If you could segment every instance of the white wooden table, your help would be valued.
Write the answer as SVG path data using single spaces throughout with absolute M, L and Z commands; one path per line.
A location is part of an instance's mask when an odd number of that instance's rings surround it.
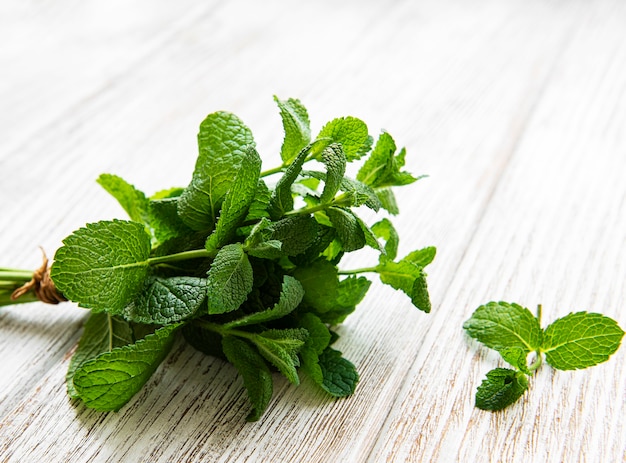
M 401 213 L 394 222 L 401 235 L 401 252 L 428 245 L 438 246 L 438 255 L 428 274 L 434 310 L 429 315 L 416 311 L 403 295 L 375 283 L 363 303 L 340 329 L 339 349 L 358 367 L 362 379 L 353 397 L 335 402 L 324 397 L 307 381 L 297 388 L 278 378 L 268 411 L 259 422 L 246 424 L 247 398 L 234 368 L 180 343 L 137 396 L 117 413 L 102 414 L 71 403 L 65 393 L 64 375 L 87 313 L 70 303 L 56 307 L 37 303 L 0 309 L 0 462 L 260 462 L 435 462 L 626 462 L 626 349 L 621 349 L 606 363 L 586 371 L 558 372 L 542 367 L 523 400 L 500 414 L 481 411 L 473 407 L 473 394 L 486 372 L 503 362 L 464 335 L 462 324 L 476 307 L 491 300 L 515 301 L 532 309 L 542 302 L 545 324 L 572 311 L 589 310 L 607 314 L 626 326 L 626 2 L 619 0 L 574 1 L 493 0 L 298 2 L 277 1 L 121 1 L 61 0 L 51 2 L 4 0 L 0 5 L 0 265 L 33 269 L 40 265 L 39 244 L 52 255 L 64 237 L 85 223 L 125 215 L 94 181 L 101 172 L 117 173 L 147 192 L 188 183 L 195 162 L 197 126 L 207 113 L 223 109 L 237 113 L 252 129 L 267 167 L 277 164 L 283 129 L 271 95 L 299 98 L 308 107 L 314 131 L 331 118 L 352 114 L 366 121 L 373 135 L 386 128 L 408 152 L 407 170 L 430 177 L 398 192 Z M 353 256 L 353 264 L 365 263 L 365 257 Z

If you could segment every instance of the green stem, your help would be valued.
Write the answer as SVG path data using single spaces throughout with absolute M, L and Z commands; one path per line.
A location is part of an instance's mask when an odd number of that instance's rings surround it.
M 288 166 L 284 165 L 285 164 L 260 172 L 260 177 L 264 177 L 272 175 L 280 172 Z
M 339 276 L 340 275 L 353 275 L 363 273 L 375 273 L 379 270 L 378 269 L 377 267 L 363 267 L 365 268 L 361 268 L 349 270 L 342 270 L 338 271 Z
M 215 251 L 209 251 L 205 249 L 199 249 L 197 250 L 191 250 L 164 256 L 154 257 L 148 259 L 148 263 L 151 265 L 155 265 L 159 264 L 191 259 L 198 258 L 208 258 L 215 257 L 216 253 Z
M 540 350 L 536 350 L 536 356 L 537 356 L 534 362 L 529 366 L 528 365 L 528 370 L 532 372 L 536 371 L 542 364 L 543 359 L 542 358 L 542 354 Z
M 16 269 L 10 269 L 2 268 L 0 271 L 0 281 L 19 282 L 27 282 L 31 280 L 34 272 L 32 271 Z
M 215 332 L 222 336 L 232 335 L 251 340 L 254 340 L 256 334 L 245 331 L 236 329 L 228 329 L 221 325 L 203 320 L 199 319 L 194 321 L 194 323 L 202 328 Z

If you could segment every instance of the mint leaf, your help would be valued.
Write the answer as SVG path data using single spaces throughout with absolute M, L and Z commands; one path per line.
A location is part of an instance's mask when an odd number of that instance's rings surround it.
M 364 232 L 358 220 L 350 209 L 346 209 L 337 207 L 330 207 L 325 211 L 336 230 L 338 240 L 340 241 L 343 251 L 348 252 L 360 249 L 365 246 L 366 240 Z
M 318 238 L 319 226 L 316 220 L 311 215 L 298 215 L 294 216 L 290 216 L 273 223 L 270 228 L 271 232 L 269 239 L 282 242 L 281 249 L 284 255 L 290 256 L 300 254 L 306 251 Z
M 131 220 L 149 226 L 150 220 L 148 210 L 149 206 L 149 202 L 144 193 L 140 191 L 120 177 L 112 174 L 101 174 L 96 181 L 117 200 L 128 215 Z
M 151 334 L 133 344 L 115 348 L 83 363 L 74 373 L 73 380 L 75 391 L 87 407 L 102 411 L 117 411 L 132 398 L 148 380 L 168 353 L 174 341 L 174 332 L 180 326 L 176 324 L 162 327 Z
M 238 309 L 245 300 L 252 289 L 253 283 L 253 273 L 251 264 L 240 243 L 234 243 L 222 247 L 217 254 L 208 273 L 207 288 L 208 297 L 207 301 L 209 314 L 219 314 L 229 312 Z
M 294 384 L 299 384 L 299 378 L 296 369 L 300 364 L 297 354 L 304 344 L 308 336 L 308 332 L 304 329 L 275 329 L 264 331 L 251 337 L 252 342 L 256 345 L 262 356 L 276 367 L 288 380 Z
M 318 312 L 323 313 L 335 308 L 338 294 L 339 281 L 337 267 L 325 259 L 319 259 L 309 266 L 296 268 L 293 275 L 302 285 L 305 291 L 303 301 L 311 307 L 315 308 Z
M 85 362 L 92 359 L 105 352 L 108 352 L 115 348 L 130 344 L 134 341 L 133 331 L 129 323 L 120 317 L 115 316 L 102 312 L 91 312 L 84 326 L 83 333 L 81 337 L 76 350 L 72 356 L 66 377 L 66 382 L 68 394 L 71 398 L 77 398 L 79 395 L 74 386 L 73 379 L 76 370 Z
M 525 373 L 503 368 L 497 368 L 488 372 L 485 379 L 478 388 L 476 394 L 476 407 L 484 410 L 495 411 L 501 410 L 512 404 L 520 398 L 528 388 L 528 382 Z
M 122 309 L 138 294 L 148 273 L 148 259 L 150 252 L 150 236 L 146 234 L 143 225 L 135 222 L 115 220 L 88 224 L 63 240 L 64 245 L 57 250 L 51 272 L 51 276 L 57 289 L 67 298 L 86 308 L 114 313 L 121 313 Z
M 400 170 L 404 166 L 406 153 L 403 148 L 398 155 L 394 156 L 396 150 L 396 146 L 392 137 L 384 131 L 380 136 L 372 152 L 357 174 L 357 179 L 375 188 L 382 188 L 392 186 L 400 186 L 409 184 L 418 180 L 408 173 Z
M 207 296 L 207 286 L 206 279 L 187 276 L 178 276 L 166 278 L 152 276 L 148 278 L 146 288 L 124 309 L 124 317 L 128 320 L 141 323 L 165 325 L 191 317 L 197 313 Z
M 322 153 L 322 162 L 326 165 L 327 171 L 324 187 L 320 199 L 320 203 L 326 203 L 331 201 L 339 189 L 344 177 L 346 166 L 346 157 L 343 152 L 341 145 L 334 143 L 328 146 Z
M 262 356 L 244 340 L 231 336 L 225 336 L 222 340 L 223 351 L 228 361 L 232 363 L 242 377 L 250 401 L 252 405 L 252 409 L 247 417 L 247 421 L 257 421 L 266 409 L 271 399 L 273 390 L 273 385 L 271 373 Z
M 546 360 L 552 367 L 562 370 L 583 369 L 604 362 L 619 348 L 624 332 L 613 319 L 597 313 L 578 312 L 570 314 L 553 322 L 545 330 L 541 349 L 545 352 Z
M 251 132 L 237 116 L 226 112 L 217 112 L 209 115 L 201 124 L 198 136 L 199 154 L 191 182 L 179 198 L 178 211 L 181 218 L 186 225 L 195 230 L 212 230 L 226 194 L 230 188 L 249 147 L 254 146 L 254 141 Z
M 285 171 L 283 175 L 279 180 L 276 185 L 269 204 L 268 211 L 272 219 L 277 220 L 281 218 L 286 212 L 293 211 L 294 201 L 291 188 L 300 173 L 302 167 L 310 152 L 312 145 L 310 144 L 303 148 L 299 153 Z
M 386 210 L 393 215 L 398 215 L 400 211 L 396 200 L 395 195 L 391 188 L 380 188 L 376 190 L 377 199 L 380 203 L 380 207 Z
M 302 360 L 302 368 L 313 381 L 321 387 L 323 384 L 324 378 L 322 370 L 319 364 L 319 355 L 329 346 L 331 339 L 331 335 L 325 324 L 315 315 L 311 313 L 305 313 L 299 320 L 300 326 L 308 331 L 309 335 L 299 354 Z
M 419 267 L 407 261 L 394 262 L 387 259 L 383 259 L 376 268 L 382 282 L 391 286 L 395 289 L 404 291 L 411 299 L 414 306 L 425 312 L 430 312 L 431 306 L 426 281 L 426 277 L 421 267 Z
M 329 347 L 319 355 L 319 366 L 321 370 L 323 379 L 320 385 L 325 391 L 334 397 L 345 397 L 353 394 L 359 380 L 359 376 L 354 365 L 348 360 L 342 357 L 342 353 Z
M 539 323 L 533 314 L 527 309 L 515 303 L 511 304 L 504 302 L 489 302 L 488 304 L 480 306 L 464 324 L 464 328 L 469 335 L 489 347 L 498 350 L 502 348 L 519 348 L 527 353 L 538 350 L 541 345 L 542 333 Z
M 283 282 L 279 301 L 270 309 L 259 312 L 252 313 L 236 320 L 224 324 L 224 328 L 228 329 L 255 324 L 262 323 L 281 318 L 290 313 L 299 305 L 304 295 L 304 290 L 299 282 L 291 276 L 285 275 Z
M 506 362 L 528 375 L 532 374 L 527 365 L 527 358 L 528 352 L 526 349 L 519 347 L 499 347 L 498 351 Z
M 290 163 L 293 159 L 303 148 L 309 144 L 311 135 L 310 130 L 309 116 L 306 109 L 298 99 L 279 100 L 275 95 L 274 99 L 279 108 L 285 134 L 284 140 L 281 150 L 281 158 L 285 164 Z
M 150 218 L 149 221 L 153 228 L 153 232 L 157 242 L 162 243 L 170 239 L 183 235 L 187 235 L 194 232 L 180 218 L 177 211 L 178 203 L 178 198 L 166 198 L 150 201 L 148 210 Z
M 413 263 L 413 264 L 423 268 L 430 264 L 433 261 L 436 254 L 436 247 L 427 247 L 422 249 L 414 251 L 410 253 L 401 260 L 406 261 Z
M 261 160 L 258 154 L 254 148 L 250 147 L 241 161 L 241 164 L 234 179 L 231 187 L 228 191 L 223 202 L 220 215 L 214 231 L 210 236 L 206 244 L 206 249 L 210 251 L 217 249 L 225 244 L 233 237 L 238 226 L 248 213 L 249 208 L 254 200 L 259 179 L 261 167 Z
M 349 206 L 359 206 L 364 205 L 377 212 L 382 208 L 382 204 L 376 192 L 369 186 L 357 180 L 352 179 L 348 177 L 344 177 L 341 184 L 340 189 L 350 196 Z
M 350 276 L 339 282 L 337 299 L 334 308 L 326 312 L 318 314 L 322 321 L 331 325 L 335 325 L 343 322 L 347 316 L 354 312 L 357 306 L 364 298 L 372 282 L 365 277 Z
M 249 207 L 247 216 L 245 217 L 244 222 L 254 222 L 263 218 L 269 218 L 269 213 L 267 212 L 269 205 L 271 194 L 268 187 L 261 178 L 258 183 L 255 195 L 253 200 Z
M 384 239 L 385 243 L 384 249 L 386 258 L 392 260 L 396 259 L 399 242 L 399 237 L 391 222 L 386 218 L 372 225 L 371 229 L 376 237 Z M 418 265 L 416 262 L 412 262 Z
M 349 116 L 348 117 L 338 118 L 331 121 L 324 126 L 318 135 L 316 139 L 330 139 L 332 142 L 341 144 L 344 153 L 348 161 L 352 161 L 361 158 L 366 151 L 370 147 L 371 141 L 369 136 L 367 127 L 362 120 Z

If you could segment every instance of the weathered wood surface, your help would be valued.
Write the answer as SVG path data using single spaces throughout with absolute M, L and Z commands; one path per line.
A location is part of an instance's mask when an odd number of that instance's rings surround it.
M 222 108 L 236 113 L 252 128 L 267 166 L 276 164 L 282 133 L 272 95 L 300 98 L 309 109 L 314 128 L 334 117 L 349 114 L 365 119 L 374 135 L 384 127 L 408 150 L 408 170 L 431 176 L 399 192 L 401 252 L 432 244 L 440 251 L 429 272 L 434 311 L 428 316 L 413 309 L 404 297 L 376 283 L 356 313 L 340 328 L 339 348 L 357 365 L 362 378 L 355 395 L 347 400 L 329 401 L 306 381 L 297 388 L 278 378 L 270 408 L 259 423 L 245 423 L 247 397 L 233 368 L 179 344 L 141 392 L 118 413 L 102 414 L 72 404 L 65 395 L 64 374 L 86 313 L 70 304 L 56 307 L 33 304 L 1 309 L 0 326 L 0 462 L 341 461 L 490 461 L 626 462 L 626 350 L 620 350 L 610 361 L 587 371 L 554 372 L 544 367 L 533 379 L 525 399 L 503 413 L 492 414 L 473 408 L 473 394 L 485 373 L 500 362 L 465 336 L 460 326 L 478 305 L 493 300 L 512 300 L 532 308 L 542 302 L 545 323 L 575 310 L 602 311 L 626 327 L 626 3 L 616 0 L 579 1 L 307 2 L 78 1 L 28 2 L 9 0 L 0 3 L 0 136 L 1 265 L 28 268 L 39 266 L 38 244 L 53 253 L 63 237 L 86 222 L 122 216 L 122 211 L 93 181 L 101 171 L 119 174 L 147 192 L 187 183 L 195 161 L 197 125 L 206 114 Z M 369 256 L 354 255 L 349 264 L 364 265 Z

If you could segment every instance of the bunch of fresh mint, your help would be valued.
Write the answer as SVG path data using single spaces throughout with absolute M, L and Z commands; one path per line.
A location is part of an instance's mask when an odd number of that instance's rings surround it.
M 198 137 L 199 155 L 189 186 L 164 190 L 149 197 L 116 175 L 103 174 L 97 181 L 120 203 L 131 219 L 93 222 L 69 235 L 57 251 L 50 273 L 57 290 L 66 298 L 91 311 L 67 374 L 68 395 L 97 410 L 119 410 L 146 382 L 167 354 L 178 334 L 200 351 L 226 359 L 240 372 L 252 406 L 248 420 L 258 420 L 272 397 L 272 369 L 282 373 L 291 383 L 298 384 L 301 370 L 332 397 L 352 395 L 359 377 L 354 366 L 332 347 L 338 336 L 329 328 L 343 321 L 364 297 L 371 283 L 362 273 L 377 273 L 382 282 L 406 293 L 415 307 L 429 313 L 431 307 L 423 268 L 433 260 L 436 250 L 430 246 L 397 259 L 398 236 L 388 217 L 368 226 L 356 213 L 358 206 L 397 215 L 398 209 L 391 187 L 410 184 L 418 179 L 404 171 L 405 149 L 398 150 L 390 134 L 382 132 L 375 144 L 364 122 L 354 117 L 337 118 L 326 124 L 315 138 L 311 137 L 308 113 L 298 99 L 276 100 L 284 128 L 280 167 L 264 170 L 251 132 L 237 116 L 226 112 L 211 113 L 201 124 Z M 371 267 L 349 270 L 338 267 L 344 253 L 371 246 L 380 256 Z M 355 178 L 346 177 L 346 164 L 363 159 Z M 19 275 L 4 268 L 5 280 Z
M 556 320 L 544 329 L 540 327 L 541 307 L 539 305 L 536 317 L 527 309 L 515 303 L 491 302 L 479 307 L 465 323 L 464 328 L 468 334 L 488 347 L 498 351 L 504 360 L 516 369 L 496 368 L 488 372 L 486 378 L 478 388 L 476 394 L 476 406 L 481 409 L 495 411 L 503 409 L 517 401 L 528 388 L 528 377 L 541 366 L 544 354 L 546 362 L 556 369 L 563 370 L 584 369 L 606 361 L 619 348 L 624 332 L 613 319 L 597 313 L 577 312 Z M 532 352 L 535 360 L 529 365 L 527 359 Z

